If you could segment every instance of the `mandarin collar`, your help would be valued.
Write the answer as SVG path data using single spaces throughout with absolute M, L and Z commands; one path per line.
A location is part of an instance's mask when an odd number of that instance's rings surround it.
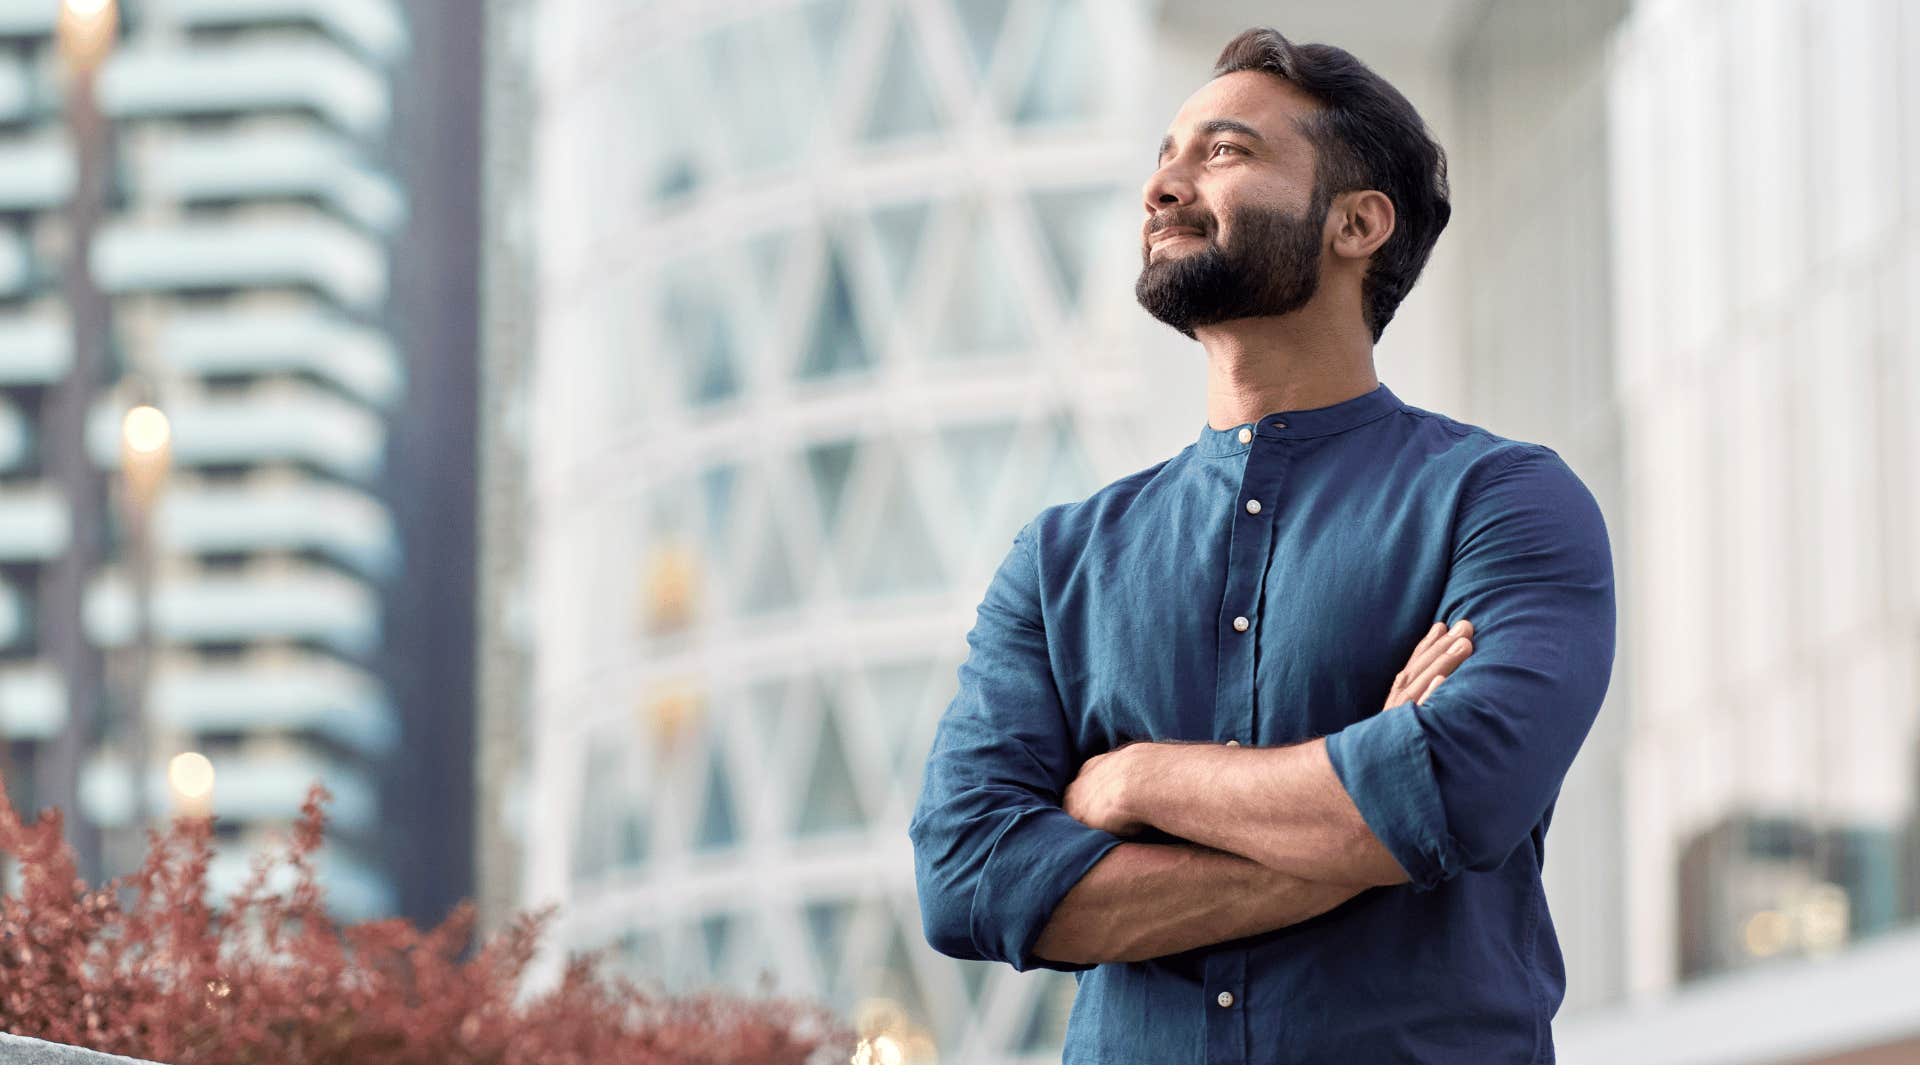
M 1236 425 L 1223 431 L 1203 422 L 1196 445 L 1202 455 L 1219 457 L 1247 453 L 1256 439 L 1278 440 L 1311 438 L 1334 434 L 1367 423 L 1399 408 L 1402 403 L 1383 381 L 1374 390 L 1338 403 L 1314 409 L 1281 411 L 1268 414 L 1255 422 Z

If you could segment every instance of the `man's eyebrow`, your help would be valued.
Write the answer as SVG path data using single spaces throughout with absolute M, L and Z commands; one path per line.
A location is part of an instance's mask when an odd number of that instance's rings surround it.
M 1214 118 L 1198 125 L 1198 132 L 1205 134 L 1228 132 L 1237 133 L 1257 141 L 1265 142 L 1264 137 L 1254 128 L 1240 121 L 1227 118 Z M 1159 146 L 1156 162 L 1164 159 L 1175 143 L 1172 134 L 1168 133 L 1163 138 Z

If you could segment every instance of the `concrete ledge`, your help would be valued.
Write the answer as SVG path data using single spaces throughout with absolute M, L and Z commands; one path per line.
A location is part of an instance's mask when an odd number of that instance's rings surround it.
M 1914 1009 L 1913 973 L 1920 969 L 1920 928 L 1908 928 L 1878 934 L 1828 956 L 1779 960 L 1687 984 L 1664 996 L 1562 1017 L 1553 1024 L 1558 1061 L 1563 1064 L 1775 1064 L 1850 1061 L 1912 1060 L 1894 1051 L 1920 1044 L 1920 1010 Z
M 117 1055 L 102 1053 L 78 1047 L 22 1036 L 0 1033 L 0 1065 L 152 1065 L 157 1063 Z

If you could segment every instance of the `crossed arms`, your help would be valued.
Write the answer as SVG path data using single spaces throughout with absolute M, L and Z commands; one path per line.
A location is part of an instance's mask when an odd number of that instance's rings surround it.
M 1064 970 L 1162 955 L 1284 927 L 1330 910 L 1375 884 L 1430 889 L 1459 873 L 1496 867 L 1544 815 L 1603 698 L 1613 655 L 1613 582 L 1604 524 L 1590 494 L 1553 451 L 1523 443 L 1487 460 L 1457 515 L 1442 613 L 1472 622 L 1474 660 L 1444 678 L 1398 679 L 1385 709 L 1323 739 L 1281 748 L 1135 743 L 1081 762 L 1073 759 L 1070 733 L 1049 664 L 1032 524 L 1022 530 L 980 604 L 957 694 L 940 721 L 910 828 L 924 928 L 930 944 L 950 956 Z M 1132 843 L 1124 838 L 1151 824 L 1187 844 Z

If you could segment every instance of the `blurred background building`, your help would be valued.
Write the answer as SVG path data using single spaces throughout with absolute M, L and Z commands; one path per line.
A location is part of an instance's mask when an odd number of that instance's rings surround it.
M 136 829 L 182 810 L 215 814 L 220 847 L 211 875 L 222 890 L 239 884 L 250 856 L 284 830 L 313 781 L 330 789 L 333 830 L 321 867 L 335 907 L 350 917 L 400 913 L 434 919 L 468 890 L 471 781 L 462 764 L 471 756 L 474 342 L 478 35 L 428 9 L 417 27 L 392 0 L 8 0 L 0 5 L 0 200 L 6 255 L 0 307 L 0 601 L 0 730 L 7 734 L 6 787 L 23 809 L 61 805 L 93 875 L 126 871 L 144 849 Z

